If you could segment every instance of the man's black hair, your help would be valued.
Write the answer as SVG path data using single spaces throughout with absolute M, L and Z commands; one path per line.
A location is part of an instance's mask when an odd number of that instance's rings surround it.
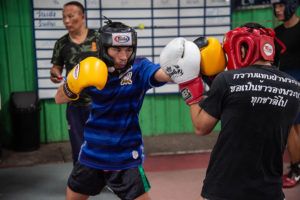
M 78 7 L 84 15 L 85 12 L 84 9 L 85 11 L 84 7 L 80 2 L 76 1 L 69 1 L 71 2 L 66 2 L 68 3 L 64 4 L 64 7 L 67 6 L 73 5 Z
M 250 22 L 246 23 L 243 25 L 239 27 L 245 27 L 255 29 L 263 29 L 267 28 L 265 27 L 260 24 L 253 22 Z

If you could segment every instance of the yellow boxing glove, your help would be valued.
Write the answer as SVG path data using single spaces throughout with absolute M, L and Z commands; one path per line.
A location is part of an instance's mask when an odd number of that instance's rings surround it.
M 194 41 L 200 50 L 201 57 L 200 70 L 201 74 L 207 76 L 213 76 L 225 70 L 226 64 L 225 54 L 220 43 L 218 39 L 211 37 L 206 38 L 204 37 L 199 37 Z
M 93 57 L 87 57 L 74 67 L 73 68 L 68 74 L 66 81 L 63 86 L 63 90 L 65 94 L 69 99 L 73 100 L 77 100 L 79 97 L 79 93 L 85 88 L 90 86 L 94 86 L 99 90 L 103 89 L 107 81 L 108 73 L 107 67 L 105 63 L 101 60 L 99 58 Z

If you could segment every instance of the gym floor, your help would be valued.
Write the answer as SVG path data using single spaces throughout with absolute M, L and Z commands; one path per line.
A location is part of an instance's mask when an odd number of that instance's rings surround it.
M 217 134 L 214 133 L 203 137 L 198 137 L 192 134 L 183 134 L 168 136 L 163 136 L 145 137 L 145 146 L 147 157 L 144 165 L 146 173 L 152 187 L 150 193 L 153 200 L 195 200 L 199 197 L 206 169 L 210 154 L 210 150 L 214 144 Z M 72 168 L 70 153 L 70 146 L 67 141 L 62 143 L 42 144 L 38 150 L 30 152 L 16 152 L 11 150 L 3 149 L 3 154 L 0 166 L 0 200 L 63 200 L 65 197 L 65 189 L 68 176 Z M 300 195 L 300 184 L 295 187 L 290 189 L 284 189 L 287 200 L 298 200 Z M 106 189 L 101 194 L 89 199 L 120 200 L 116 196 Z M 285 171 L 287 170 L 288 156 L 284 155 L 285 165 Z

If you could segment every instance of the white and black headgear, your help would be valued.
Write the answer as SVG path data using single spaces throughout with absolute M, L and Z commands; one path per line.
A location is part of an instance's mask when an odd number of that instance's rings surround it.
M 107 20 L 105 25 L 99 29 L 99 46 L 100 50 L 99 53 L 99 57 L 110 67 L 114 66 L 114 62 L 112 58 L 108 55 L 107 51 L 109 47 L 131 47 L 133 48 L 133 52 L 129 59 L 128 60 L 127 65 L 122 70 L 126 69 L 132 65 L 134 61 L 136 55 L 137 45 L 137 34 L 135 30 L 133 28 L 126 25 L 120 22 L 113 22 L 109 19 L 106 18 Z
M 273 3 L 273 8 L 274 14 L 276 17 L 275 6 L 276 4 L 280 4 L 280 3 L 285 5 L 285 9 L 284 14 L 285 18 L 284 21 L 285 21 L 289 20 L 296 11 L 298 6 L 298 0 L 271 0 L 272 5 Z

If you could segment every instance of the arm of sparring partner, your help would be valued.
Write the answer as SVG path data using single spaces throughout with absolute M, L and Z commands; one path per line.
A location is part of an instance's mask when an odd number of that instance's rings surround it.
M 63 78 L 61 74 L 62 74 L 62 69 L 64 68 L 58 65 L 53 65 L 50 70 L 50 80 L 54 83 L 58 83 L 62 82 Z
M 190 105 L 199 102 L 202 98 L 204 87 L 201 77 L 199 77 L 200 67 L 200 53 L 199 49 L 196 44 L 181 37 L 180 38 L 176 38 L 171 41 L 165 46 L 160 55 L 160 62 L 161 68 L 173 81 L 179 85 L 179 89 L 181 93 L 183 98 L 189 106 Z
M 196 104 L 192 104 L 191 106 L 190 104 L 190 114 L 192 122 L 194 129 L 195 134 L 201 136 L 206 135 L 212 132 L 218 121 L 218 120 L 219 119 L 215 118 L 209 114 L 203 109 L 202 109 L 200 105 Z
M 103 89 L 107 81 L 108 73 L 106 64 L 98 58 L 94 57 L 87 57 L 78 64 L 69 72 L 67 77 L 65 83 L 59 87 L 55 96 L 55 100 L 57 104 L 65 103 L 72 100 L 77 100 L 81 91 L 85 88 L 93 86 L 100 90 Z
M 204 37 L 200 37 L 193 41 L 198 47 L 200 49 L 201 55 L 200 72 L 201 76 L 210 88 L 215 77 L 221 72 L 225 70 L 226 64 L 225 54 L 223 50 L 222 46 L 218 39 L 211 37 L 206 38 Z M 198 104 L 194 104 L 190 106 L 190 113 L 195 133 L 198 135 L 205 135 L 210 133 L 218 122 L 218 119 L 212 116 L 203 109 L 201 107 L 201 102 Z
M 199 47 L 194 48 L 192 44 L 188 45 L 185 44 L 185 40 L 180 39 L 176 39 L 173 41 L 171 41 L 163 51 L 161 55 L 164 64 L 163 67 L 170 65 L 176 65 L 177 62 L 179 67 L 180 66 L 184 67 L 182 71 L 178 72 L 176 77 L 171 76 L 177 73 L 170 70 L 169 71 L 170 76 L 181 85 L 181 90 L 186 86 L 194 98 L 195 99 L 187 102 L 190 106 L 190 112 L 192 121 L 195 131 L 196 135 L 205 135 L 211 132 L 215 126 L 218 120 L 210 115 L 199 106 L 197 102 L 198 102 L 202 99 L 203 91 L 203 84 L 200 77 L 198 77 L 200 60 L 202 61 L 202 59 L 192 59 L 197 57 L 198 54 L 200 57 Z M 186 62 L 178 62 L 182 59 L 187 59 L 192 63 Z M 192 58 L 186 58 L 187 55 L 192 55 Z M 182 63 L 186 63 L 188 65 L 182 65 Z M 167 72 L 169 68 L 165 68 Z M 182 74 L 182 76 L 178 76 L 178 74 Z M 188 73 L 193 72 L 192 75 Z M 192 66 L 198 66 L 196 67 L 190 67 Z M 193 53 L 197 52 L 197 54 Z M 182 78 L 180 81 L 180 77 Z

